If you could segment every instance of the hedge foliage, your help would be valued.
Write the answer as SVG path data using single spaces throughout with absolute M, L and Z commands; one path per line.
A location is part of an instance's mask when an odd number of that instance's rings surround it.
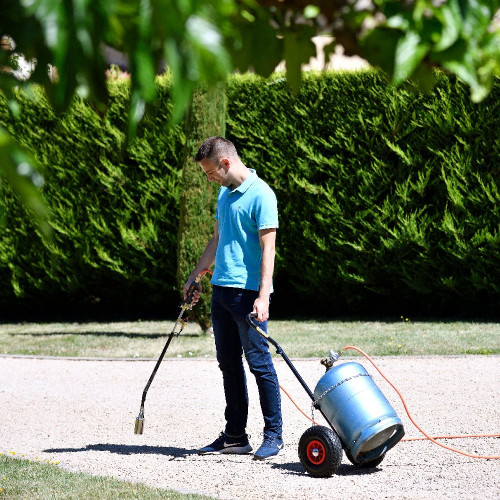
M 278 247 L 280 252 L 277 279 L 282 289 L 289 290 L 289 301 L 301 304 L 310 297 L 309 308 L 325 307 L 331 312 L 372 310 L 426 312 L 498 311 L 500 303 L 500 86 L 498 82 L 489 98 L 480 104 L 472 104 L 466 88 L 454 79 L 441 75 L 434 93 L 425 95 L 408 88 L 398 89 L 387 86 L 382 76 L 374 71 L 355 74 L 332 73 L 320 76 L 308 73 L 297 98 L 287 93 L 281 78 L 266 83 L 252 76 L 234 81 L 229 90 L 228 131 L 249 163 L 256 165 L 277 192 L 281 213 Z
M 379 312 L 394 315 L 413 313 L 493 313 L 500 310 L 500 167 L 500 84 L 498 80 L 490 96 L 480 104 L 471 103 L 467 88 L 450 76 L 439 75 L 435 92 L 425 95 L 408 88 L 393 89 L 376 71 L 353 73 L 306 74 L 299 95 L 290 94 L 280 74 L 266 80 L 250 75 L 235 75 L 228 82 L 226 137 L 234 141 L 245 164 L 254 168 L 276 190 L 280 211 L 273 307 L 276 312 L 314 314 Z M 147 111 L 136 141 L 125 144 L 127 85 L 122 82 L 110 82 L 111 104 L 104 118 L 79 99 L 66 117 L 56 118 L 41 95 L 18 95 L 21 117 L 17 121 L 0 102 L 0 121 L 44 164 L 45 195 L 52 209 L 56 245 L 49 249 L 37 235 L 29 217 L 3 183 L 0 187 L 5 202 L 0 245 L 0 303 L 3 308 L 18 304 L 55 306 L 94 304 L 91 309 L 116 307 L 126 312 L 138 307 L 143 316 L 172 314 L 177 304 L 178 285 L 189 266 L 177 260 L 177 252 L 193 257 L 189 240 L 178 245 L 180 202 L 183 188 L 182 173 L 186 142 L 183 126 L 169 127 L 170 85 L 166 78 L 159 79 L 160 106 Z M 213 214 L 206 214 L 194 225 L 202 227 L 204 216 L 213 229 Z M 192 241 L 193 249 L 203 247 L 204 233 L 199 242 Z
M 226 97 L 224 89 L 219 86 L 209 91 L 204 88 L 197 89 L 194 93 L 188 114 L 186 118 L 186 150 L 183 170 L 181 207 L 179 229 L 178 254 L 178 286 L 181 291 L 187 279 L 196 265 L 208 242 L 214 234 L 214 216 L 219 185 L 215 183 L 208 183 L 206 175 L 194 159 L 201 144 L 207 137 L 218 136 L 225 136 L 226 116 Z M 212 287 L 209 280 L 209 274 L 202 281 L 203 293 L 196 307 L 192 309 L 191 314 L 205 332 L 211 325 L 211 299 Z
M 7 197 L 5 222 L 0 239 L 0 277 L 3 281 L 0 290 L 3 305 L 10 304 L 13 295 L 27 308 L 56 307 L 55 313 L 64 313 L 58 308 L 72 308 L 71 313 L 88 310 L 87 305 L 109 307 L 125 310 L 129 307 L 161 310 L 167 307 L 165 297 L 176 296 L 177 235 L 180 203 L 180 188 L 184 133 L 182 127 L 169 128 L 167 124 L 171 112 L 169 84 L 159 83 L 160 95 L 158 108 L 146 110 L 138 139 L 131 145 L 126 145 L 128 86 L 124 81 L 110 82 L 111 101 L 106 117 L 102 117 L 80 98 L 75 101 L 69 113 L 60 120 L 54 114 L 39 91 L 33 96 L 19 94 L 20 120 L 9 116 L 4 105 L 0 107 L 0 120 L 20 142 L 32 150 L 44 168 L 45 185 L 44 194 L 51 208 L 55 245 L 47 246 L 34 233 L 33 223 L 4 184 L 3 195 Z

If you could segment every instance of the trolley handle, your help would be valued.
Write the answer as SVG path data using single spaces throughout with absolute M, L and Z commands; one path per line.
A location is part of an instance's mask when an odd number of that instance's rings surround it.
M 272 339 L 270 339 L 269 335 L 260 327 L 258 322 L 254 319 L 257 318 L 257 313 L 253 312 L 250 312 L 246 317 L 247 323 L 253 328 L 261 335 L 264 337 L 276 346 L 276 345 Z
M 276 353 L 282 356 L 282 357 L 288 366 L 296 377 L 311 399 L 314 403 L 314 395 L 303 379 L 298 372 L 286 354 L 278 343 L 263 330 L 255 319 L 257 317 L 257 313 L 252 313 L 247 314 L 246 319 L 249 325 L 253 328 L 261 335 L 267 339 L 276 349 Z

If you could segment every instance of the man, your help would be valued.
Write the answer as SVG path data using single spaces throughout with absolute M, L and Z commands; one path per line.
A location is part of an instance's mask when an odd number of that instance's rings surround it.
M 200 147 L 195 158 L 207 176 L 209 182 L 217 182 L 221 187 L 218 195 L 214 233 L 184 287 L 184 293 L 201 270 L 215 265 L 212 280 L 213 288 L 211 313 L 218 363 L 222 372 L 226 406 L 225 412 L 226 428 L 213 443 L 199 450 L 200 454 L 228 453 L 239 454 L 249 453 L 252 449 L 246 433 L 248 410 L 248 395 L 242 357 L 243 351 L 251 373 L 256 379 L 264 422 L 263 442 L 253 458 L 263 460 L 277 455 L 283 447 L 280 389 L 267 341 L 246 323 L 246 316 L 252 311 L 266 332 L 274 266 L 276 230 L 278 226 L 278 215 L 276 198 L 270 187 L 258 177 L 256 171 L 243 165 L 232 142 L 220 137 L 209 137 Z M 194 301 L 198 300 L 201 293 L 201 284 L 194 295 Z

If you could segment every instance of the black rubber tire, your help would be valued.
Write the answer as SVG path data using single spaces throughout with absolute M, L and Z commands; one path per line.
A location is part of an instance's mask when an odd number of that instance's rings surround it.
M 367 462 L 361 463 L 356 462 L 353 458 L 349 451 L 346 448 L 344 451 L 349 461 L 354 465 L 359 468 L 367 469 L 376 467 L 384 460 L 385 456 L 385 454 L 384 454 L 377 458 L 373 460 Z
M 313 426 L 306 430 L 300 438 L 298 448 L 298 453 L 300 461 L 308 473 L 315 477 L 329 477 L 335 473 L 340 465 L 342 458 L 342 446 L 339 436 L 331 429 L 324 426 Z

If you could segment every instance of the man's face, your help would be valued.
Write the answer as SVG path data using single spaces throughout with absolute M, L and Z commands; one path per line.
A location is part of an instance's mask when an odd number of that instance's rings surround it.
M 216 182 L 222 186 L 229 186 L 231 183 L 228 177 L 228 170 L 225 162 L 226 160 L 222 160 L 217 164 L 207 159 L 200 160 L 201 167 L 207 176 L 208 182 Z

